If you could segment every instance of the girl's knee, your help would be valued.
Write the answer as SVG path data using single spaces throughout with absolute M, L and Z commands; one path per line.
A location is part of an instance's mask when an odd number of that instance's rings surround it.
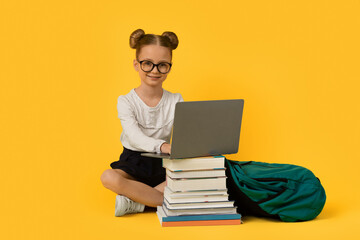
M 112 169 L 106 169 L 102 174 L 100 178 L 102 183 L 104 187 L 109 188 L 109 186 L 111 186 L 115 184 L 120 184 L 124 178 L 117 172 Z

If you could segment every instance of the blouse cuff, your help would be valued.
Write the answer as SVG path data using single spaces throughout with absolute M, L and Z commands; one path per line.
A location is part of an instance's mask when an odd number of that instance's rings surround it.
M 160 144 L 156 147 L 156 151 L 157 153 L 161 153 L 161 147 L 163 143 L 166 143 L 166 141 L 162 140 Z

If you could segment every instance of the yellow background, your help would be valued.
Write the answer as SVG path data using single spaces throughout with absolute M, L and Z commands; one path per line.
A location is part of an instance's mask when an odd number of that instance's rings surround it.
M 259 238 L 290 239 L 354 239 L 360 236 L 358 225 L 360 215 L 359 200 L 359 162 L 360 110 L 359 105 L 360 1 L 312 1 L 189 1 L 13 1 L 0 2 L 0 98 L 1 162 L 0 239 L 180 239 L 196 238 L 217 239 L 254 239 Z M 239 154 L 226 156 L 230 159 L 298 164 L 310 168 L 321 180 L 328 196 L 324 211 L 313 221 L 293 224 L 251 217 L 244 218 L 244 225 L 237 226 L 161 228 L 154 212 L 114 218 L 115 194 L 101 186 L 100 176 L 112 161 L 117 160 L 122 149 L 119 137 L 122 129 L 116 111 L 117 96 L 127 93 L 139 84 L 139 77 L 131 65 L 136 52 L 129 47 L 129 35 L 138 27 L 149 33 L 160 34 L 165 31 L 174 31 L 179 37 L 179 47 L 173 53 L 173 68 L 163 87 L 168 90 L 181 93 L 185 100 L 203 100 L 244 98 L 245 104 Z

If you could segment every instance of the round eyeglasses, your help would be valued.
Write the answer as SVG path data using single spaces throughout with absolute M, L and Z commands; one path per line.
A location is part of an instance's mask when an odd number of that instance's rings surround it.
M 154 63 L 148 60 L 145 60 L 141 61 L 137 61 L 140 63 L 141 69 L 145 72 L 151 72 L 156 65 L 158 71 L 163 74 L 165 74 L 169 72 L 172 65 L 171 63 L 163 62 L 157 63 L 159 64 L 154 64 Z

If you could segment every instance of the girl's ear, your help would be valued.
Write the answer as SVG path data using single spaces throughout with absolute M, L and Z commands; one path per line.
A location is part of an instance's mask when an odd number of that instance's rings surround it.
M 139 71 L 139 64 L 137 60 L 135 58 L 133 61 L 133 65 L 136 71 Z

